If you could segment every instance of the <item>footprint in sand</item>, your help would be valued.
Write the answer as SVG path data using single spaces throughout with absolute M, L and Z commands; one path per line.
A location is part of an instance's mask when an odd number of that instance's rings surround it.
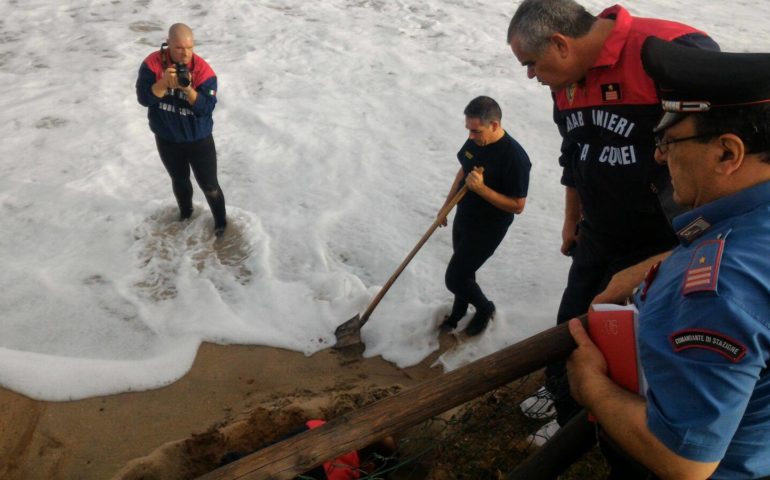
M 244 231 L 246 217 L 236 212 L 228 216 L 228 226 L 222 238 L 213 235 L 213 222 L 205 208 L 197 205 L 191 219 L 179 221 L 177 207 L 164 207 L 154 212 L 135 228 L 133 233 L 136 241 L 132 249 L 136 256 L 138 265 L 142 272 L 142 278 L 134 283 L 141 296 L 149 300 L 160 301 L 173 299 L 177 296 L 179 279 L 191 265 L 201 277 L 207 278 L 222 293 L 226 293 L 233 281 L 245 286 L 249 283 L 253 275 L 249 262 L 254 246 Z

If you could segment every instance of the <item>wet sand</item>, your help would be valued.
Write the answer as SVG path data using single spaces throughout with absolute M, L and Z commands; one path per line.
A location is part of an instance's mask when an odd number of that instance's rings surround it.
M 69 402 L 46 402 L 33 400 L 5 389 L 0 389 L 0 478 L 7 480 L 69 479 L 150 478 L 158 474 L 166 478 L 176 467 L 184 440 L 207 434 L 217 444 L 206 450 L 210 456 L 232 448 L 237 442 L 261 441 L 252 437 L 263 434 L 253 424 L 269 429 L 279 429 L 303 416 L 317 417 L 339 408 L 341 402 L 366 403 L 379 396 L 414 384 L 442 373 L 440 367 L 430 368 L 437 354 L 432 355 L 416 367 L 400 369 L 378 357 L 369 359 L 344 355 L 328 348 L 307 358 L 301 353 L 267 347 L 203 344 L 190 372 L 180 380 L 164 388 L 145 392 L 127 393 Z

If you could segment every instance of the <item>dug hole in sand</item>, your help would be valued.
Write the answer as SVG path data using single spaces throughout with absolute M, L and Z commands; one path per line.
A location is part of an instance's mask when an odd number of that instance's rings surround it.
M 102 480 L 111 478 L 136 479 L 190 479 L 214 469 L 227 451 L 250 451 L 278 438 L 312 418 L 330 418 L 399 391 L 442 373 L 441 368 L 430 368 L 433 357 L 412 368 L 400 369 L 380 358 L 350 358 L 329 349 L 307 357 L 300 353 L 275 348 L 235 345 L 225 346 L 203 343 L 191 371 L 180 380 L 164 388 L 144 392 L 128 393 L 68 402 L 45 402 L 35 400 L 0 388 L 0 478 L 7 480 Z

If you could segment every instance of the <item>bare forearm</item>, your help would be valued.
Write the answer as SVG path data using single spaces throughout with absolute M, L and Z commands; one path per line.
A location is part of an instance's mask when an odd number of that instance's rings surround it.
M 464 172 L 462 168 L 460 168 L 456 176 L 444 202 L 445 207 L 455 195 L 459 189 L 459 186 L 462 181 L 464 177 Z
M 695 462 L 681 457 L 670 450 L 657 439 L 647 426 L 646 402 L 644 398 L 621 388 L 607 377 L 597 375 L 584 390 L 592 392 L 584 398 L 587 406 L 605 431 L 622 449 L 651 470 L 662 479 L 707 479 L 717 467 L 718 463 Z
M 627 452 L 658 475 L 662 479 L 707 479 L 716 469 L 718 462 L 708 463 L 692 461 L 676 455 L 658 440 L 647 427 L 646 404 L 643 398 L 617 387 L 617 396 L 599 404 L 596 409 L 594 414 L 607 433 Z M 617 422 L 621 418 L 626 421 Z
M 645 260 L 622 271 L 626 276 L 634 281 L 636 285 L 637 285 L 643 281 L 646 274 L 652 266 L 666 259 L 671 253 L 671 251 L 667 251 L 653 256 Z
M 646 456 L 647 450 L 653 441 L 657 441 L 646 427 L 646 405 L 643 398 L 621 388 L 607 377 L 597 375 L 584 390 L 591 393 L 582 399 L 586 406 L 609 436 L 619 444 L 625 451 L 646 464 L 642 459 Z
M 576 225 L 580 220 L 582 215 L 582 211 L 580 199 L 576 188 L 572 187 L 566 187 L 565 194 L 565 223 L 569 222 Z
M 632 295 L 634 290 L 644 279 L 647 273 L 654 265 L 668 257 L 671 251 L 668 251 L 649 258 L 637 264 L 620 271 L 613 275 L 607 287 L 594 298 L 592 303 L 614 303 L 621 304 Z
M 526 202 L 526 198 L 522 198 L 510 197 L 503 195 L 485 185 L 475 192 L 494 206 L 504 211 L 511 213 L 518 214 L 522 213 Z
M 565 194 L 565 201 L 564 220 L 562 230 L 562 244 L 560 249 L 563 255 L 571 255 L 578 237 L 578 224 L 582 215 L 582 210 L 579 196 L 576 189 L 572 187 L 566 187 Z

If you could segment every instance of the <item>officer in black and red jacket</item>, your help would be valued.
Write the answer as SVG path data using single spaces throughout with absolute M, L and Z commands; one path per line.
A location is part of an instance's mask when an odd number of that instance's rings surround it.
M 204 193 L 214 218 L 214 231 L 217 236 L 223 235 L 226 225 L 226 213 L 224 196 L 217 179 L 217 156 L 212 132 L 213 126 L 212 114 L 216 104 L 217 76 L 206 61 L 193 52 L 194 46 L 193 32 L 188 26 L 178 23 L 169 28 L 167 43 L 146 58 L 140 67 L 136 87 L 137 98 L 140 104 L 147 107 L 150 128 L 155 135 L 157 148 L 163 163 L 170 177 L 182 220 L 190 218 L 193 210 L 192 198 L 193 190 L 190 178 L 190 168 L 194 173 L 198 184 Z
M 591 303 L 622 303 L 639 283 L 650 266 L 666 256 L 677 242 L 670 220 L 679 212 L 671 198 L 672 188 L 666 167 L 654 161 L 655 142 L 653 129 L 662 114 L 659 96 L 654 82 L 644 70 L 641 59 L 641 47 L 649 36 L 697 48 L 719 50 L 718 45 L 703 32 L 683 24 L 664 20 L 634 17 L 620 5 L 612 6 L 595 17 L 573 0 L 523 0 L 511 21 L 507 39 L 515 56 L 527 70 L 527 75 L 550 87 L 554 103 L 554 118 L 562 138 L 560 163 L 563 168 L 561 183 L 567 188 L 561 252 L 572 257 L 572 264 L 557 316 L 558 324 L 587 312 Z M 554 398 L 559 426 L 563 425 L 581 408 L 570 398 L 563 362 L 549 366 L 546 372 L 546 386 Z

